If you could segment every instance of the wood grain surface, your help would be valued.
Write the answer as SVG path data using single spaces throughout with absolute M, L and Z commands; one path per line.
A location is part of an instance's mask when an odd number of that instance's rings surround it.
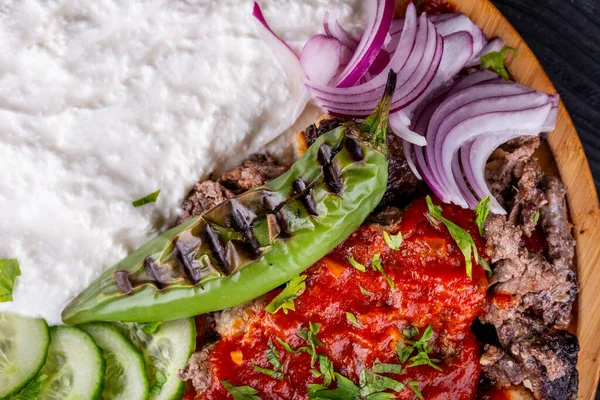
M 598 264 L 600 257 L 600 211 L 594 181 L 580 140 L 570 117 L 561 100 L 556 130 L 548 135 L 548 146 L 542 147 L 537 155 L 550 172 L 557 172 L 566 186 L 570 212 L 574 228 L 574 234 L 577 241 L 576 254 L 576 262 L 580 291 L 578 299 L 576 332 L 581 346 L 578 367 L 580 376 L 579 383 L 579 399 L 593 400 L 600 375 L 600 298 L 600 268 Z M 488 0 L 449 0 L 482 28 L 488 37 L 501 37 L 511 46 L 517 48 L 519 55 L 515 57 L 511 54 L 507 59 L 507 67 L 517 82 L 548 93 L 557 92 L 533 53 L 516 31 L 495 7 Z

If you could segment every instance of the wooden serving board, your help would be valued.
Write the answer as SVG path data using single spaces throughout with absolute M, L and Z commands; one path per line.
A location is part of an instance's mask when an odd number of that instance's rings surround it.
M 570 117 L 561 100 L 560 104 L 556 130 L 548 135 L 547 145 L 539 149 L 536 154 L 549 173 L 559 175 L 566 187 L 570 214 L 574 227 L 574 235 L 577 241 L 576 252 L 576 265 L 580 287 L 575 327 L 581 348 L 578 365 L 579 375 L 579 399 L 593 400 L 600 375 L 600 264 L 600 212 L 597 194 L 591 172 L 579 138 Z M 557 93 L 555 89 L 536 57 L 518 33 L 497 9 L 487 0 L 447 0 L 481 27 L 489 38 L 501 37 L 511 46 L 519 50 L 516 58 L 510 51 L 507 60 L 508 69 L 517 82 L 548 93 Z

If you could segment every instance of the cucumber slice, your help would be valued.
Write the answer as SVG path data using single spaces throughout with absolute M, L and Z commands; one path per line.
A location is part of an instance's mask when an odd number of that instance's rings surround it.
M 35 377 L 44 364 L 50 341 L 49 328 L 44 320 L 28 318 L 6 313 L 0 313 L 0 399 L 20 390 Z
M 90 335 L 83 331 L 74 327 L 64 326 L 55 326 L 50 329 L 51 342 L 48 351 L 48 356 L 45 365 L 40 372 L 49 376 L 42 384 L 38 400 L 77 400 L 100 399 L 103 387 L 105 364 L 101 351 Z
M 193 318 L 164 322 L 152 333 L 143 332 L 141 324 L 120 322 L 114 323 L 131 341 L 142 354 L 146 364 L 146 370 L 150 386 L 150 400 L 171 400 L 181 398 L 185 389 L 185 383 L 178 378 L 178 371 L 184 368 L 195 348 L 196 330 Z
M 144 400 L 149 398 L 149 387 L 144 360 L 141 355 L 132 344 L 117 328 L 110 324 L 100 322 L 85 324 L 79 327 L 91 335 L 98 346 L 102 349 L 106 365 L 104 387 L 102 394 L 102 400 Z

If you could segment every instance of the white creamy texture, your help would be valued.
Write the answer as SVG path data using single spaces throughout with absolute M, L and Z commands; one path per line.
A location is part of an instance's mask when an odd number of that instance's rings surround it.
M 3 0 L 0 5 L 0 258 L 18 258 L 22 270 L 11 303 L 0 303 L 0 310 L 46 318 L 50 324 L 59 324 L 62 308 L 102 272 L 175 221 L 182 199 L 196 180 L 232 164 L 263 147 L 294 102 L 284 72 L 277 65 L 267 47 L 258 39 L 251 14 L 253 2 L 248 0 L 180 1 L 62 0 Z M 360 0 L 275 0 L 261 2 L 266 18 L 297 50 L 313 34 L 322 32 L 322 21 L 325 10 L 340 10 L 343 23 L 356 29 L 360 12 Z M 158 189 L 162 190 L 157 203 L 134 209 L 130 202 Z M 311 122 L 318 111 L 312 107 L 290 131 L 295 131 Z M 289 133 L 269 148 L 283 154 L 290 145 Z

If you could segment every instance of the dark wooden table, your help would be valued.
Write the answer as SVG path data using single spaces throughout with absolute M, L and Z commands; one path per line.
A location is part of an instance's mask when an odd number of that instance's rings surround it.
M 600 189 L 600 0 L 491 0 L 518 31 L 537 56 L 562 98 L 573 120 L 582 142 L 595 180 L 597 190 Z M 600 390 L 595 399 L 600 400 Z

